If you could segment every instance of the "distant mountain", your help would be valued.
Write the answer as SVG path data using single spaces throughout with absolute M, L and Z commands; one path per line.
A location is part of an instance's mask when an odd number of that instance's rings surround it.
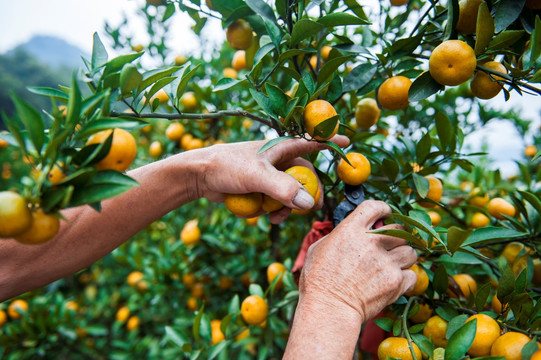
M 52 36 L 37 35 L 32 38 L 26 43 L 19 45 L 15 48 L 7 52 L 6 55 L 12 55 L 18 51 L 23 51 L 33 56 L 41 62 L 50 66 L 51 68 L 56 69 L 67 67 L 71 69 L 75 68 L 82 67 L 83 63 L 81 57 L 82 56 L 88 59 L 89 55 L 79 48 L 66 42 L 65 40 Z

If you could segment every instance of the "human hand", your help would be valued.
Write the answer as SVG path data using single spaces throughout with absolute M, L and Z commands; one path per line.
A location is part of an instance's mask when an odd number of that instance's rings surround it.
M 285 207 L 269 214 L 269 218 L 272 223 L 278 223 L 286 219 L 292 209 L 320 209 L 323 203 L 322 195 L 315 204 L 311 195 L 291 176 L 282 172 L 292 166 L 299 165 L 308 167 L 316 173 L 311 163 L 300 157 L 311 152 L 327 149 L 327 145 L 318 142 L 301 139 L 290 139 L 282 142 L 262 153 L 256 153 L 267 141 L 257 141 L 215 145 L 201 150 L 204 160 L 198 181 L 198 196 L 207 198 L 212 201 L 223 202 L 225 194 L 243 194 L 257 192 L 266 194 L 283 203 Z M 330 140 L 342 147 L 349 145 L 349 139 L 344 136 L 335 136 Z M 262 211 L 252 216 L 261 215 Z
M 300 306 L 304 300 L 319 311 L 328 307 L 333 313 L 340 312 L 348 313 L 364 322 L 375 316 L 386 306 L 396 301 L 398 297 L 415 285 L 416 275 L 409 268 L 416 262 L 417 256 L 413 248 L 407 245 L 405 240 L 386 235 L 369 233 L 374 224 L 391 212 L 390 207 L 382 201 L 367 200 L 362 203 L 327 236 L 310 247 L 300 278 Z M 402 229 L 402 225 L 392 224 L 381 227 L 381 229 Z

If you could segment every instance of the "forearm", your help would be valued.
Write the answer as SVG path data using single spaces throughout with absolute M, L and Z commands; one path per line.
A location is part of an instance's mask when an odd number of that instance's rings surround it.
M 88 266 L 112 251 L 149 224 L 171 211 L 197 198 L 199 194 L 197 181 L 198 173 L 205 168 L 205 157 L 202 150 L 183 153 L 130 171 L 128 175 L 137 180 L 140 185 L 119 196 L 102 202 L 102 210 L 98 213 L 87 205 L 63 211 L 62 215 L 66 217 L 67 221 L 61 221 L 62 225 L 57 236 L 45 244 L 33 246 L 20 244 L 14 240 L 0 240 L 0 302 L 16 295 L 47 284 Z
M 358 339 L 363 319 L 358 312 L 346 305 L 335 303 L 324 304 L 320 301 L 310 300 L 301 296 L 295 313 L 295 317 L 284 357 L 284 359 L 351 359 Z

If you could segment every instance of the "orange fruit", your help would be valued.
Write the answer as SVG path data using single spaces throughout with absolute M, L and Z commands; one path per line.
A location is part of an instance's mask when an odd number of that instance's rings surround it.
M 529 259 L 529 257 L 528 255 L 524 255 L 515 260 L 515 262 L 513 264 L 512 269 L 516 277 L 517 276 L 523 271 L 523 270 L 527 268 Z
M 190 91 L 183 94 L 180 100 L 184 111 L 192 111 L 196 109 L 198 104 L 197 97 L 196 99 L 195 93 Z
M 440 180 L 432 176 L 427 176 L 425 177 L 429 182 L 429 189 L 427 194 L 425 198 L 431 200 L 437 204 L 441 199 L 443 192 L 442 184 Z M 432 208 L 436 206 L 436 204 L 430 202 L 420 201 L 418 203 L 422 206 L 426 208 Z
M 126 281 L 130 286 L 137 286 L 140 281 L 142 281 L 144 276 L 142 272 L 138 271 L 133 271 L 127 276 Z
M 188 142 L 185 149 L 186 151 L 198 149 L 203 147 L 204 145 L 204 141 L 198 138 L 192 138 L 191 141 Z
M 328 102 L 324 100 L 314 100 L 307 104 L 304 110 L 303 117 L 303 122 L 307 133 L 315 139 L 321 141 L 326 140 L 334 136 L 338 131 L 339 126 L 339 122 L 337 121 L 335 128 L 330 134 L 324 137 L 315 134 L 315 128 L 320 124 L 326 120 L 337 115 L 335 108 Z
M 232 66 L 235 70 L 240 71 L 246 68 L 247 65 L 246 60 L 246 54 L 244 50 L 238 50 L 234 55 L 232 61 Z
M 219 281 L 218 283 L 218 287 L 223 290 L 227 290 L 232 287 L 233 283 L 233 279 L 229 277 L 225 276 L 221 276 Z
M 406 360 L 413 360 L 413 357 L 411 353 L 409 348 L 407 339 L 399 337 L 388 337 L 379 344 L 377 352 L 379 360 L 385 360 L 388 358 L 392 358 Z M 419 360 L 423 357 L 421 351 L 415 343 L 411 343 L 416 357 Z
M 357 126 L 362 129 L 367 130 L 378 122 L 381 112 L 375 99 L 369 98 L 364 98 L 357 103 L 355 107 L 355 118 Z
M 308 192 L 314 199 L 315 205 L 319 200 L 320 194 L 318 181 L 317 176 L 313 173 L 311 169 L 303 166 L 293 166 L 284 172 L 294 177 Z M 311 209 L 301 210 L 293 209 L 293 213 L 294 212 L 301 215 L 308 213 Z
M 535 352 L 530 358 L 530 360 L 541 360 L 541 350 L 539 350 Z M 540 9 L 541 7 L 541 1 L 540 3 Z
M 407 4 L 409 0 L 390 0 L 392 6 L 401 6 Z
M 250 272 L 246 272 L 248 273 L 244 273 L 241 277 L 241 282 L 245 287 L 249 287 L 250 285 L 253 281 L 251 280 L 251 276 Z
M 19 299 L 18 299 L 11 302 L 7 309 L 8 316 L 12 319 L 18 319 L 22 318 L 23 314 L 20 312 L 27 312 L 28 310 L 28 304 L 25 300 Z
M 47 177 L 49 181 L 52 185 L 56 185 L 60 183 L 66 176 L 61 167 L 64 167 L 63 163 L 59 163 L 61 164 L 54 164 L 53 166 L 47 175 Z
M 179 144 L 180 142 L 180 147 L 185 150 L 186 150 L 190 147 L 191 143 L 190 145 L 191 142 L 194 138 L 192 134 L 186 133 L 181 138 Z
M 7 316 L 6 312 L 0 309 L 0 328 L 2 328 L 5 324 L 7 321 Z
M 245 329 L 235 337 L 235 341 L 241 341 L 249 337 L 250 333 L 249 328 L 247 328 Z
M 196 298 L 193 297 L 189 297 L 187 300 L 187 308 L 191 311 L 196 311 L 198 308 L 198 306 Z
M 423 329 L 423 335 L 432 340 L 432 343 L 437 347 L 445 347 L 447 344 L 446 333 L 448 325 L 448 322 L 443 319 L 439 316 L 435 315 L 428 319 L 424 328 Z
M 191 289 L 190 293 L 192 297 L 199 299 L 203 298 L 204 294 L 204 287 L 202 283 L 198 282 L 196 283 L 195 283 Z
M 479 188 L 475 188 L 470 194 L 470 198 L 468 199 L 468 203 L 473 206 L 481 208 L 484 208 L 488 202 L 489 201 L 489 197 L 487 193 L 486 192 L 483 196 L 479 195 L 478 195 L 481 190 Z
M 215 319 L 210 322 L 211 327 L 211 333 L 212 343 L 213 345 L 218 343 L 224 340 L 225 336 L 221 330 L 221 320 L 217 319 Z
M 225 67 L 223 71 L 223 76 L 227 78 L 237 79 L 238 73 L 237 74 L 237 70 L 234 69 L 229 67 Z
M 429 283 L 429 279 L 427 274 L 425 270 L 421 266 L 414 264 L 410 269 L 416 274 L 417 278 L 416 283 L 413 289 L 405 293 L 406 296 L 417 296 L 421 295 L 425 292 L 428 287 Z
M 155 158 L 160 157 L 163 153 L 163 149 L 161 143 L 158 141 L 153 141 L 150 145 L 149 150 L 149 154 L 150 156 Z
M 138 316 L 131 316 L 128 320 L 126 324 L 126 329 L 129 331 L 133 331 L 137 329 L 139 327 L 140 319 Z
M 136 52 L 138 52 L 142 51 L 144 47 L 143 46 L 142 44 L 138 44 L 133 46 L 132 45 L 132 50 Z
M 409 78 L 402 76 L 393 76 L 383 82 L 377 91 L 377 98 L 381 107 L 391 110 L 397 110 L 405 108 L 409 105 L 408 93 L 412 82 Z
M 283 264 L 278 262 L 273 262 L 275 263 L 270 264 L 267 269 L 267 277 L 269 284 L 270 285 L 274 280 L 277 276 L 279 278 L 275 286 L 275 289 L 279 289 L 283 287 L 283 283 L 282 279 L 284 274 L 287 270 Z
M 502 304 L 498 298 L 496 294 L 495 294 L 492 299 L 491 302 L 491 306 L 493 310 L 496 314 L 501 314 L 503 309 Z
M 168 139 L 175 142 L 180 140 L 182 136 L 185 132 L 185 128 L 184 127 L 181 123 L 177 122 L 172 122 L 166 129 L 166 130 L 165 134 Z
M 344 159 L 340 159 L 340 160 L 337 166 L 337 174 L 340 179 L 345 183 L 351 185 L 359 185 L 363 183 L 367 180 L 370 175 L 371 171 L 371 167 L 370 163 L 367 158 L 363 155 L 355 152 L 351 152 L 346 154 L 346 158 L 350 161 L 351 165 L 347 163 Z
M 321 58 L 325 61 L 327 61 L 329 57 L 330 53 L 331 52 L 333 48 L 330 46 L 326 45 L 322 47 L 320 52 L 321 56 Z
M 428 304 L 419 304 L 419 309 L 417 313 L 409 318 L 412 322 L 417 323 L 423 323 L 427 321 L 431 316 L 432 314 L 432 310 Z
M 79 304 L 77 302 L 73 301 L 69 301 L 65 303 L 64 307 L 68 310 L 76 312 L 79 308 Z
M 533 278 L 532 281 L 534 284 L 538 286 L 541 285 L 541 259 L 537 259 L 537 258 L 533 260 L 534 270 Z
M 186 63 L 188 59 L 183 55 L 177 55 L 175 58 L 175 65 L 182 65 Z
M 485 214 L 480 212 L 475 212 L 477 213 L 474 213 L 470 221 L 470 227 L 475 228 L 479 228 L 488 226 L 490 224 L 490 220 Z
M 438 226 L 441 222 L 441 218 L 440 214 L 434 211 L 429 211 L 428 214 L 431 220 L 432 227 L 433 226 Z
M 8 142 L 2 139 L 0 139 L 0 149 L 6 148 L 9 144 Z
M 32 214 L 24 198 L 16 192 L 10 191 L 0 191 L 0 238 L 10 238 L 21 234 L 30 228 L 32 223 Z
M 168 103 L 169 99 L 169 97 L 165 91 L 164 89 L 161 89 L 157 92 L 156 92 L 151 101 L 151 103 L 153 99 L 158 99 L 160 105 L 164 105 Z
M 471 294 L 476 293 L 477 289 L 477 284 L 475 280 L 468 274 L 457 274 L 452 277 L 458 285 L 461 291 L 465 298 L 469 298 Z M 457 299 L 458 295 L 454 293 L 451 289 L 448 289 L 448 295 Z
M 107 130 L 96 133 L 89 138 L 87 145 L 94 144 L 103 143 L 110 135 L 113 131 L 113 137 L 110 149 L 106 157 L 95 164 L 99 171 L 106 170 L 115 170 L 121 172 L 123 172 L 129 168 L 135 159 L 137 152 L 137 145 L 133 136 L 128 131 L 117 128 L 113 130 Z
M 480 357 L 489 356 L 492 345 L 500 335 L 500 328 L 496 320 L 485 314 L 477 314 L 469 317 L 466 321 L 467 322 L 477 319 L 477 324 L 475 336 L 472 344 L 467 352 L 473 357 Z
M 313 55 L 312 57 L 311 55 L 309 62 L 310 62 L 310 66 L 314 69 L 316 69 L 318 65 L 318 62 L 317 55 Z
M 503 250 L 501 255 L 506 258 L 506 259 L 510 265 L 513 265 L 517 258 L 518 254 L 522 252 L 525 248 L 524 244 L 523 244 L 519 242 L 512 242 L 507 244 Z
M 477 64 L 476 57 L 473 49 L 465 42 L 458 40 L 447 40 L 436 47 L 433 51 L 429 59 L 429 71 L 434 80 L 443 85 L 455 86 L 463 83 L 472 77 Z
M 186 245 L 191 245 L 195 244 L 200 241 L 201 236 L 201 232 L 198 226 L 198 219 L 194 219 L 187 222 L 184 226 L 180 233 L 180 238 L 182 242 Z
M 541 9 L 541 1 L 539 0 L 526 0 L 525 7 L 526 8 L 536 10 Z
M 513 217 L 516 211 L 514 206 L 502 198 L 494 198 L 489 201 L 487 211 L 488 209 L 489 214 L 497 219 L 501 220 L 505 219 L 504 215 L 506 216 Z
M 253 31 L 249 23 L 242 19 L 238 19 L 228 26 L 226 30 L 226 38 L 228 42 L 234 49 L 239 50 L 246 50 L 251 46 L 253 38 Z
M 247 218 L 246 221 L 248 224 L 248 225 L 252 226 L 256 226 L 258 222 L 259 216 L 255 216 L 257 217 Z
M 521 360 L 522 358 L 521 353 L 522 349 L 531 339 L 526 335 L 518 332 L 510 331 L 498 337 L 492 345 L 490 352 L 490 356 L 505 357 L 506 360 Z
M 182 280 L 183 284 L 187 287 L 190 288 L 195 284 L 196 280 L 195 275 L 192 273 L 188 273 L 183 275 Z
M 537 149 L 535 145 L 527 145 L 524 151 L 525 156 L 529 157 L 533 157 L 536 155 L 537 151 Z
M 122 307 L 118 309 L 118 310 L 115 317 L 117 322 L 124 322 L 129 318 L 130 312 L 129 308 L 126 306 L 122 306 Z
M 281 202 L 265 194 L 263 196 L 262 209 L 266 212 L 271 212 L 276 211 L 280 209 L 284 206 Z
M 37 244 L 41 244 L 50 240 L 59 232 L 60 222 L 59 218 L 50 214 L 46 214 L 42 209 L 32 210 L 32 225 L 24 232 L 14 237 L 17 242 L 30 245 Z
M 456 25 L 456 30 L 460 33 L 467 35 L 473 34 L 476 32 L 476 28 L 478 12 L 479 7 L 483 0 L 461 0 L 459 3 L 459 14 L 458 21 Z
M 480 70 L 475 74 L 475 75 L 470 84 L 471 92 L 477 97 L 481 99 L 490 99 L 496 96 L 503 88 L 502 84 L 497 82 L 496 80 L 503 80 L 503 78 L 499 76 L 494 75 L 490 76 L 486 73 Z M 505 66 L 499 62 L 495 61 L 491 61 L 483 64 L 483 66 L 492 70 L 507 74 L 507 70 Z
M 260 210 L 263 202 L 263 197 L 261 193 L 249 193 L 247 194 L 225 194 L 224 199 L 224 203 L 227 209 L 234 214 L 238 216 L 250 217 L 256 213 Z
M 247 324 L 254 325 L 262 324 L 261 323 L 266 320 L 268 313 L 268 308 L 267 304 L 265 300 L 259 296 L 255 295 L 251 295 L 244 299 L 241 305 L 241 315 L 244 320 Z

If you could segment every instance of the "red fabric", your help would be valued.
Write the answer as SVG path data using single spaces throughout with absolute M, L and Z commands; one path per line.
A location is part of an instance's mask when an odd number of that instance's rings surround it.
M 380 318 L 385 316 L 384 312 L 380 312 L 375 318 L 370 320 L 365 324 L 361 333 L 360 342 L 360 349 L 371 354 L 373 359 L 378 359 L 377 351 L 379 344 L 390 335 L 374 323 L 374 319 Z
M 299 253 L 295 261 L 292 271 L 295 276 L 295 280 L 298 285 L 298 281 L 300 274 L 300 272 L 304 264 L 307 252 L 310 246 L 331 232 L 333 228 L 331 221 L 315 221 L 312 226 L 312 228 L 307 234 L 303 240 Z

